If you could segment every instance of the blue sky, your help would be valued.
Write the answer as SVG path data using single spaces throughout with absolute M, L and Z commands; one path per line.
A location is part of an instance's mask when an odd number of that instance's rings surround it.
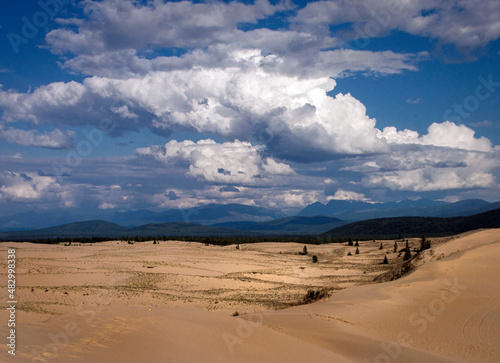
M 39 1 L 0 4 L 0 216 L 27 211 L 66 211 L 90 217 L 123 210 L 184 208 L 209 203 L 239 203 L 279 209 L 291 214 L 314 202 L 344 199 L 384 202 L 413 198 L 427 198 L 451 201 L 475 198 L 500 201 L 500 19 L 499 0 L 401 2 L 393 0 L 296 2 L 259 0 L 242 2 L 86 1 Z

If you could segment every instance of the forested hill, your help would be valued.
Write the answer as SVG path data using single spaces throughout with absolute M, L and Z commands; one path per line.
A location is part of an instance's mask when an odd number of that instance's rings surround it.
M 356 222 L 335 228 L 323 234 L 324 237 L 337 238 L 343 238 L 348 237 L 362 239 L 383 238 L 387 239 L 398 238 L 400 234 L 403 237 L 440 236 L 452 235 L 472 230 L 483 228 L 500 228 L 500 209 L 496 209 L 491 211 L 470 216 L 445 218 L 415 217 L 380 218 Z

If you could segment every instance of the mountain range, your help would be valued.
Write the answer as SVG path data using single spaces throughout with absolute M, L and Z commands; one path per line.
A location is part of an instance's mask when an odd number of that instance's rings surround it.
M 86 220 L 103 220 L 124 226 L 132 227 L 154 223 L 177 222 L 194 223 L 206 225 L 221 223 L 245 221 L 254 222 L 262 222 L 287 217 L 280 211 L 260 207 L 237 204 L 208 204 L 196 208 L 180 209 L 171 209 L 160 212 L 148 210 L 139 210 L 112 212 L 106 211 L 90 215 L 74 214 L 64 211 L 31 212 L 0 217 L 0 231 L 8 231 L 31 230 L 45 228 L 53 226 Z
M 281 235 L 310 235 L 319 234 L 337 227 L 349 223 L 347 222 L 336 218 L 324 216 L 314 216 L 308 217 L 294 216 L 292 217 L 287 217 L 265 222 L 229 222 L 213 225 L 215 226 L 229 228 L 237 230 L 251 232 L 266 235 L 280 234 Z
M 450 203 L 424 199 L 385 203 L 371 203 L 359 201 L 332 200 L 325 204 L 317 202 L 306 207 L 295 216 L 287 216 L 280 211 L 261 207 L 236 204 L 208 204 L 197 208 L 181 209 L 171 209 L 159 212 L 148 210 L 116 211 L 103 211 L 99 216 L 74 215 L 65 211 L 32 212 L 0 217 L 0 231 L 6 232 L 37 230 L 65 224 L 88 220 L 99 220 L 115 224 L 128 229 L 149 224 L 169 223 L 176 222 L 208 226 L 229 229 L 235 234 L 243 232 L 269 235 L 276 234 L 301 235 L 308 234 L 320 234 L 342 225 L 352 222 L 378 218 L 407 217 L 447 217 L 472 215 L 500 208 L 500 202 L 490 203 L 483 200 L 473 199 Z
M 351 221 L 357 221 L 378 218 L 384 218 L 410 216 L 431 217 L 448 217 L 472 215 L 495 209 L 500 208 L 500 202 L 492 203 L 478 199 L 471 199 L 450 203 L 425 199 L 417 200 L 406 200 L 398 202 L 378 203 L 372 203 L 357 201 L 332 200 L 325 204 L 317 202 L 306 207 L 296 215 L 301 216 L 308 216 L 323 215 Z
M 481 228 L 500 228 L 500 209 L 494 210 L 470 216 L 440 218 L 434 217 L 403 217 L 381 218 L 355 222 L 347 224 L 343 221 L 329 217 L 320 216 L 310 217 L 290 217 L 268 222 L 248 224 L 240 224 L 238 229 L 219 226 L 207 226 L 198 224 L 181 222 L 154 223 L 131 228 L 104 221 L 89 221 L 73 223 L 31 231 L 5 232 L 0 232 L 0 240 L 35 240 L 104 237 L 114 238 L 139 237 L 217 237 L 234 238 L 239 237 L 262 238 L 266 236 L 272 239 L 272 235 L 279 237 L 291 235 L 298 239 L 300 235 L 310 235 L 306 238 L 318 238 L 323 242 L 333 241 L 346 238 L 367 239 L 391 239 L 404 237 L 435 236 L 451 235 Z M 317 232 L 333 225 L 338 226 L 321 234 Z
M 58 226 L 35 230 L 26 231 L 0 232 L 0 240 L 29 240 L 82 238 L 103 237 L 117 238 L 124 237 L 134 237 L 163 236 L 176 237 L 189 236 L 193 237 L 210 236 L 220 236 L 225 237 L 238 236 L 244 234 L 240 231 L 219 227 L 206 226 L 192 223 L 180 222 L 153 223 L 131 228 L 113 223 L 97 220 L 89 221 L 71 223 Z

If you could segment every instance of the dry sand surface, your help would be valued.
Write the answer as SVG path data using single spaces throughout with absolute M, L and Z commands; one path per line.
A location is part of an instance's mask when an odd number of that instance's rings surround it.
M 293 243 L 264 243 L 219 247 L 195 243 L 168 241 L 155 245 L 150 242 L 129 245 L 121 240 L 90 245 L 42 245 L 27 243 L 0 243 L 1 292 L 0 336 L 4 337 L 0 351 L 0 362 L 337 362 L 500 362 L 500 230 L 486 230 L 443 239 L 432 239 L 433 245 L 414 264 L 419 266 L 409 274 L 393 282 L 373 283 L 374 278 L 396 266 L 403 258 L 393 251 L 394 241 L 383 241 L 384 250 L 379 250 L 380 241 L 360 241 L 360 255 L 354 255 L 355 248 L 343 244 L 307 245 L 309 255 L 298 255 L 304 245 Z M 16 248 L 16 357 L 9 356 L 7 344 L 9 314 L 7 310 L 7 249 Z M 325 289 L 332 295 L 314 304 L 300 305 L 307 291 Z M 379 264 L 386 253 L 389 259 L 390 265 Z M 412 247 L 418 247 L 419 239 L 409 240 Z M 318 256 L 318 263 L 312 263 L 312 255 Z

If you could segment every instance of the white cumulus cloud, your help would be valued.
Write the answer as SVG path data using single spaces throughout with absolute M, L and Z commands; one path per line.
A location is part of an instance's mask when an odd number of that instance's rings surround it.
M 328 201 L 333 200 L 345 200 L 360 201 L 373 203 L 371 199 L 366 197 L 365 196 L 364 194 L 355 192 L 353 191 L 348 191 L 340 189 L 339 188 L 333 196 L 326 197 Z
M 468 49 L 486 45 L 500 36 L 500 3 L 495 0 L 433 0 L 411 1 L 383 0 L 330 0 L 310 3 L 297 13 L 294 22 L 317 29 L 327 24 L 338 24 L 353 23 L 353 32 L 346 34 L 353 38 L 368 38 L 384 36 L 392 30 L 400 30 L 410 34 L 438 39 L 440 44 L 454 44 L 461 48 Z M 362 45 L 367 42 L 363 40 L 357 43 Z
M 258 147 L 253 146 L 248 142 L 242 142 L 237 140 L 220 144 L 208 139 L 209 140 L 201 140 L 196 143 L 189 141 L 178 142 L 173 139 L 164 146 L 156 146 L 138 149 L 137 154 L 141 156 L 149 156 L 166 163 L 173 163 L 177 161 L 189 161 L 189 175 L 206 181 L 233 184 L 267 184 L 272 177 L 279 175 L 290 175 L 295 173 L 288 164 L 281 163 L 269 157 L 263 158 Z
M 378 131 L 378 137 L 385 140 L 391 144 L 415 144 L 430 145 L 460 149 L 480 151 L 492 151 L 492 144 L 490 140 L 484 137 L 476 138 L 475 131 L 464 125 L 457 125 L 449 120 L 442 123 L 432 123 L 428 128 L 426 135 L 420 136 L 417 132 L 407 129 L 399 131 L 394 127 L 386 127 L 382 131 Z
M 367 116 L 365 106 L 349 94 L 338 94 L 333 98 L 326 93 L 333 90 L 336 84 L 334 80 L 328 77 L 301 78 L 297 76 L 287 76 L 265 71 L 255 62 L 266 61 L 258 52 L 236 52 L 231 56 L 243 59 L 238 67 L 222 69 L 198 68 L 168 72 L 153 72 L 144 77 L 123 80 L 98 77 L 86 78 L 83 83 L 57 83 L 41 87 L 30 93 L 0 92 L 0 105 L 4 110 L 4 117 L 8 122 L 23 119 L 37 122 L 64 124 L 96 123 L 107 115 L 113 120 L 116 126 L 125 130 L 138 130 L 144 126 L 160 132 L 178 128 L 216 134 L 232 139 L 249 140 L 271 144 L 271 151 L 284 157 L 301 158 L 307 150 L 309 155 L 327 158 L 335 154 L 360 154 L 386 151 L 386 145 L 377 135 L 375 120 Z
M 63 149 L 70 148 L 73 144 L 72 136 L 74 135 L 74 131 L 62 131 L 56 128 L 55 130 L 47 133 L 40 133 L 35 130 L 26 130 L 10 128 L 5 130 L 0 125 L 0 139 L 10 143 L 26 146 L 31 146 L 55 149 Z
M 395 148 L 391 155 L 382 155 L 376 158 L 378 163 L 381 167 L 380 171 L 368 172 L 362 179 L 362 185 L 369 188 L 380 187 L 396 190 L 417 191 L 427 191 L 474 188 L 494 188 L 497 183 L 493 172 L 500 167 L 498 160 L 498 153 L 493 151 L 488 153 L 477 151 L 470 151 L 445 147 L 405 145 Z
M 7 171 L 0 174 L 0 199 L 6 199 L 24 201 L 37 200 L 61 193 L 62 192 L 61 187 L 56 181 L 55 177 L 41 176 L 35 173 L 27 173 L 9 172 Z

